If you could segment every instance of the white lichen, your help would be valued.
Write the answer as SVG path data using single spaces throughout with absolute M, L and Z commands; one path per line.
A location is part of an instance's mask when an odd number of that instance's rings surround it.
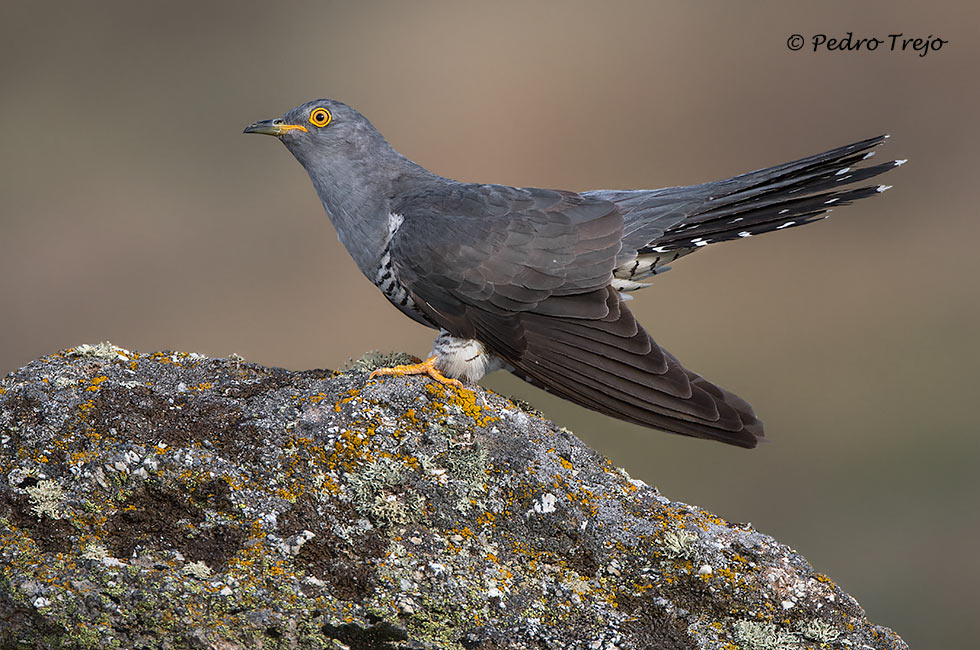
M 533 512 L 540 514 L 546 514 L 556 512 L 556 506 L 557 498 L 552 492 L 546 492 L 537 500 L 533 504 Z
M 100 561 L 108 557 L 110 557 L 108 551 L 105 546 L 95 543 L 91 543 L 85 546 L 81 554 L 81 558 L 91 560 Z
M 660 538 L 660 544 L 664 550 L 671 558 L 692 559 L 696 554 L 696 550 L 695 543 L 699 537 L 683 529 L 666 531 Z
M 202 561 L 197 561 L 186 564 L 182 569 L 180 573 L 200 579 L 205 579 L 211 576 L 213 570 Z
M 64 499 L 64 491 L 57 481 L 48 479 L 40 481 L 35 485 L 25 489 L 32 503 L 32 510 L 39 518 L 47 516 L 53 519 L 59 519 L 61 506 Z
M 352 505 L 360 512 L 366 514 L 376 523 L 383 526 L 408 523 L 418 518 L 425 510 L 425 502 L 421 494 L 404 490 L 405 468 L 396 460 L 383 457 L 369 464 L 358 472 L 348 477 L 348 488 L 350 492 Z
M 800 646 L 799 639 L 795 634 L 786 631 L 771 623 L 740 620 L 734 623 L 733 628 L 736 639 L 748 650 L 794 650 Z
M 831 643 L 840 637 L 841 632 L 832 625 L 820 619 L 812 619 L 812 620 L 799 624 L 798 628 L 801 634 L 807 638 L 820 643 Z
M 83 344 L 70 349 L 66 353 L 66 357 L 88 357 L 111 360 L 117 359 L 126 360 L 131 353 L 127 350 L 114 345 L 108 341 L 95 344 Z

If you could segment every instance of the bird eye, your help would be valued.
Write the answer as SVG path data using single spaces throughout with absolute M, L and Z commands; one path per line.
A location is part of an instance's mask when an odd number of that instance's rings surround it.
M 317 108 L 312 111 L 309 118 L 310 123 L 318 127 L 324 127 L 328 125 L 332 118 L 331 114 L 327 109 L 320 107 L 322 108 Z

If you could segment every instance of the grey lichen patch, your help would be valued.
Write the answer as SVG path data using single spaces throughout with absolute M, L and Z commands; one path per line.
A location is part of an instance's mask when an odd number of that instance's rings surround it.
M 63 488 L 56 480 L 49 479 L 40 481 L 35 485 L 25 489 L 32 504 L 32 511 L 39 517 L 47 516 L 52 519 L 59 519 L 65 496 Z
M 792 633 L 786 631 L 773 623 L 741 620 L 734 623 L 733 628 L 737 640 L 745 646 L 746 650 L 795 650 L 801 647 L 799 638 Z
M 401 525 L 414 521 L 423 515 L 425 510 L 425 499 L 416 492 L 406 489 L 405 468 L 399 461 L 387 457 L 383 457 L 348 475 L 348 486 L 353 507 L 366 516 L 377 525 L 386 528 L 395 525 Z
M 456 493 L 455 508 L 465 514 L 475 509 L 480 510 L 485 509 L 486 504 L 483 498 L 486 494 L 487 465 L 488 455 L 485 449 L 476 444 L 452 447 L 437 457 L 437 461 L 446 468 L 448 475 L 452 480 L 452 487 Z
M 418 363 L 419 359 L 412 355 L 401 352 L 393 352 L 369 351 L 356 360 L 349 360 L 344 369 L 348 369 L 359 372 L 371 372 L 380 368 L 388 368 L 399 365 L 404 365 Z
M 478 444 L 452 447 L 438 457 L 439 462 L 448 469 L 453 477 L 466 482 L 475 482 L 479 479 L 480 485 L 485 481 L 488 455 L 486 450 Z

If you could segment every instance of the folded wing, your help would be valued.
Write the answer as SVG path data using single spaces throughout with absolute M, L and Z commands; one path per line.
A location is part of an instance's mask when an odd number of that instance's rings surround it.
M 479 340 L 514 369 L 514 373 L 566 399 L 614 417 L 671 432 L 753 448 L 763 436 L 762 425 L 745 401 L 682 367 L 674 357 L 659 347 L 636 321 L 611 284 L 624 232 L 623 214 L 614 202 L 566 192 L 459 184 L 438 196 L 408 197 L 396 207 L 403 220 L 390 245 L 396 275 L 431 321 L 455 336 Z

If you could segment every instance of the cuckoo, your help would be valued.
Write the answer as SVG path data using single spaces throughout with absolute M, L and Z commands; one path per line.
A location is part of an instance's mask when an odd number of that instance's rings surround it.
M 406 316 L 439 331 L 430 358 L 419 364 L 383 369 L 374 374 L 425 374 L 445 383 L 476 382 L 489 372 L 501 368 L 576 404 L 622 420 L 669 432 L 753 448 L 764 438 L 763 425 L 746 401 L 688 369 L 652 339 L 628 309 L 627 300 L 670 263 L 707 245 L 800 226 L 826 217 L 831 209 L 887 190 L 889 186 L 864 182 L 905 162 L 865 163 L 887 136 L 879 136 L 808 157 L 715 182 L 663 189 L 570 191 L 460 182 L 436 175 L 398 153 L 362 114 L 341 102 L 320 98 L 293 109 L 282 117 L 253 123 L 243 131 L 277 136 L 305 169 L 341 241 L 365 276 Z

